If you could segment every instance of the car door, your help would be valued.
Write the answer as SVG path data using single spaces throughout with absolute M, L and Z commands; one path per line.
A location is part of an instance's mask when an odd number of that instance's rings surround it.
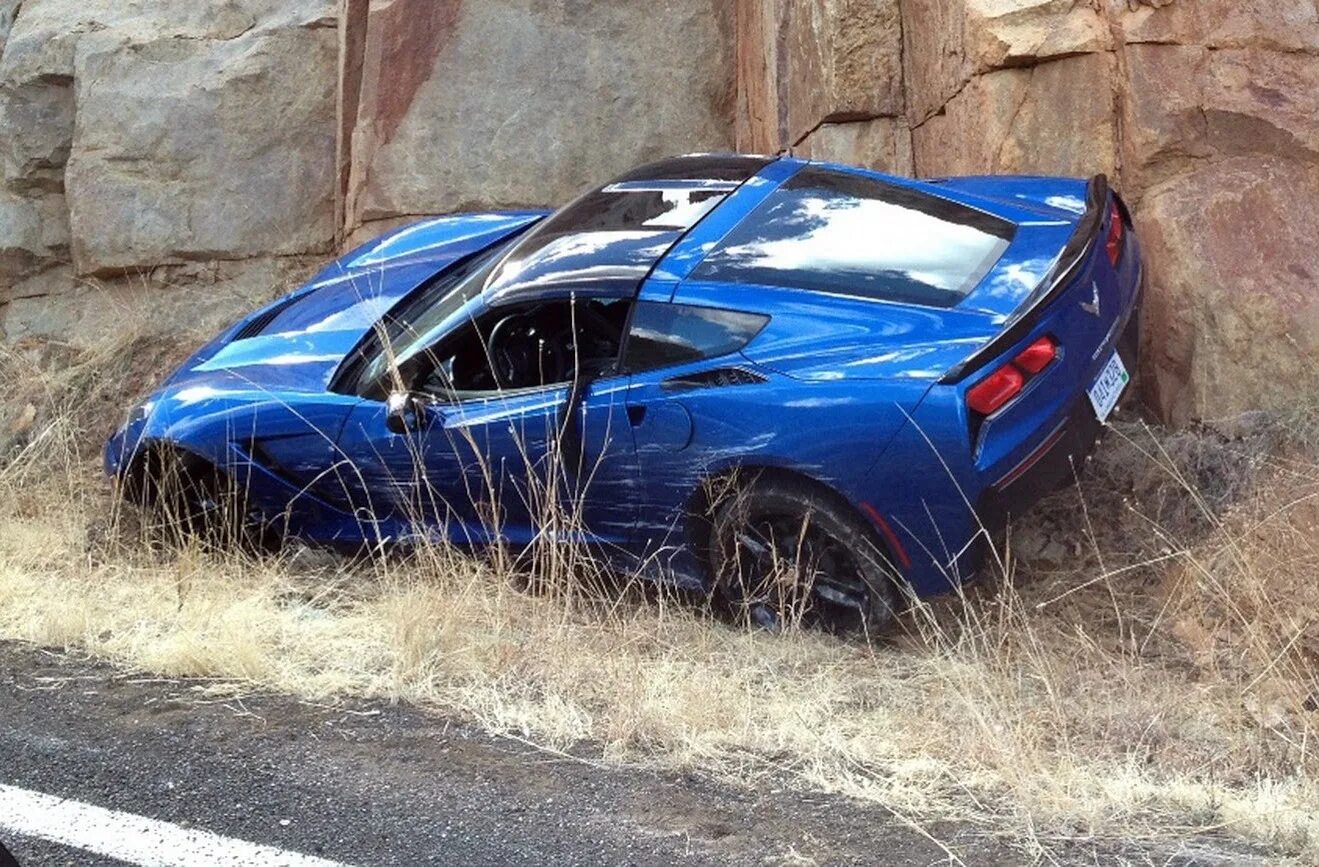
M 633 530 L 636 519 L 635 493 L 639 471 L 626 412 L 627 379 L 618 376 L 591 383 L 578 411 L 581 449 L 565 449 L 560 425 L 571 387 L 561 386 L 447 402 L 429 402 L 406 430 L 391 429 L 386 401 L 365 400 L 352 410 L 338 443 L 339 460 L 325 481 L 359 520 L 381 539 L 423 533 L 460 544 L 480 544 L 498 537 L 522 545 L 543 531 L 588 541 L 622 543 Z
M 753 414 L 764 414 L 763 397 L 739 387 L 761 384 L 764 380 L 738 351 L 764 327 L 768 317 L 716 308 L 641 300 L 635 307 L 626 346 L 624 365 L 631 375 L 627 399 L 628 418 L 635 438 L 641 483 L 636 496 L 638 504 L 638 536 L 651 554 L 668 560 L 684 556 L 684 540 L 674 534 L 682 523 L 689 500 L 701 481 L 729 455 L 742 454 L 755 445 L 746 436 Z
M 541 533 L 553 533 L 556 539 L 621 543 L 632 533 L 636 518 L 635 489 L 639 473 L 633 440 L 626 416 L 627 378 L 614 376 L 587 384 L 577 412 L 576 432 L 565 430 L 564 417 L 572 386 L 554 386 L 528 392 L 473 398 L 438 408 L 435 426 L 443 444 L 431 447 L 444 453 L 438 462 L 447 466 L 451 455 L 457 455 L 457 468 L 445 494 L 464 524 L 520 545 L 528 543 Z
M 546 530 L 570 537 L 620 542 L 634 529 L 636 513 L 632 496 L 638 473 L 634 445 L 625 412 L 627 379 L 617 373 L 621 331 L 614 332 L 603 357 L 583 355 L 579 362 L 593 372 L 576 379 L 571 365 L 551 374 L 498 389 L 486 346 L 493 338 L 493 322 L 519 320 L 519 307 L 456 314 L 453 326 L 407 357 L 425 362 L 409 373 L 409 361 L 400 361 L 383 379 L 409 412 L 391 419 L 388 402 L 371 387 L 344 427 L 338 443 L 341 459 L 331 481 L 344 493 L 359 521 L 372 522 L 376 533 L 388 537 L 414 533 L 424 524 L 425 532 L 460 543 L 480 543 L 495 537 L 525 543 Z M 541 358 L 545 336 L 529 339 L 527 357 Z M 570 400 L 576 409 L 574 425 L 563 424 Z M 503 348 L 519 356 L 519 337 Z M 580 302 L 565 299 L 557 303 L 571 306 Z

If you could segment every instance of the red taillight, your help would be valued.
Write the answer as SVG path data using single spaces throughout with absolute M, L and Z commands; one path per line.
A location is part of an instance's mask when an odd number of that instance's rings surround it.
M 1124 234 L 1124 226 L 1121 214 L 1116 204 L 1113 204 L 1110 209 L 1109 218 L 1109 226 L 1106 245 L 1107 254 L 1115 268 L 1119 264 L 1122 254 Z
M 1014 358 L 1014 364 L 1026 373 L 1037 374 L 1046 367 L 1057 357 L 1057 346 L 1053 338 L 1045 336 L 1040 338 L 1032 343 Z
M 1010 363 L 991 374 L 967 392 L 967 402 L 972 411 L 988 416 L 1003 406 L 1020 393 L 1025 384 L 1025 375 Z
M 1058 345 L 1052 337 L 1044 336 L 1034 341 L 1014 357 L 1013 361 L 1003 366 L 967 391 L 967 403 L 970 409 L 981 415 L 988 416 L 1012 401 L 1023 389 L 1028 379 L 1039 373 L 1056 359 L 1058 352 Z

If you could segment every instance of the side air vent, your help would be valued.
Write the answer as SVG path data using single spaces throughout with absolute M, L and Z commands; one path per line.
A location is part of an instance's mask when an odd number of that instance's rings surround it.
M 769 381 L 763 375 L 742 368 L 726 367 L 666 380 L 661 384 L 666 391 L 679 391 L 705 388 L 739 386 L 760 384 Z
M 280 300 L 259 313 L 243 326 L 233 337 L 234 341 L 243 340 L 260 335 L 278 316 L 301 296 L 294 296 Z

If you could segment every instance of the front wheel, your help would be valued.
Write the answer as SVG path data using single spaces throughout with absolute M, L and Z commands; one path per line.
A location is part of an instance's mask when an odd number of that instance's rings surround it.
M 804 482 L 788 479 L 760 478 L 720 504 L 715 514 L 710 554 L 716 592 L 734 616 L 748 623 L 772 629 L 804 625 L 837 633 L 877 634 L 893 623 L 897 600 L 895 574 L 864 521 L 843 501 Z
M 254 516 L 248 507 L 246 493 L 227 475 L 203 459 L 182 450 L 160 447 L 145 452 L 125 479 L 122 494 L 126 500 L 140 506 L 146 518 L 144 529 L 153 541 L 169 546 L 184 546 L 194 540 L 219 549 L 238 547 L 251 551 L 270 550 L 277 546 L 278 533 Z

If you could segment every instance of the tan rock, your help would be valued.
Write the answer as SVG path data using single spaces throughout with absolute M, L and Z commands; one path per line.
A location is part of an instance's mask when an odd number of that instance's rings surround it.
M 0 135 L 0 175 L 6 188 L 19 192 L 33 192 L 39 194 L 59 191 L 62 187 L 62 171 L 69 154 L 74 126 L 74 102 L 72 90 L 64 79 L 51 80 L 39 78 L 20 82 L 0 81 L 0 129 L 22 131 L 21 135 Z
M 736 84 L 737 95 L 735 123 L 736 147 L 743 152 L 768 154 L 775 153 L 787 145 L 789 137 L 787 126 L 786 94 L 779 81 L 779 57 L 781 37 L 784 31 L 783 0 L 735 0 Z
M 0 56 L 3 56 L 4 47 L 7 40 L 20 4 L 21 0 L 0 0 Z
M 67 220 L 63 195 L 56 193 L 31 196 L 22 196 L 0 189 L 0 303 L 6 298 L 4 287 L 32 272 L 66 259 L 68 254 Z
M 1111 30 L 1095 4 L 1073 0 L 967 0 L 965 33 L 967 58 L 973 73 L 1015 65 L 1030 64 L 1071 55 L 1109 50 L 1113 47 Z
M 1142 5 L 1134 10 L 1129 9 L 1125 0 L 1108 0 L 1109 13 L 1119 24 L 1125 40 L 1131 43 L 1195 44 L 1215 48 L 1258 47 L 1285 50 L 1319 50 L 1319 7 L 1311 0 L 1179 0 L 1157 4 Z
M 1125 52 L 1128 79 L 1122 104 L 1124 181 L 1130 196 L 1177 171 L 1183 170 L 1213 154 L 1207 139 L 1207 122 L 1203 111 L 1204 85 L 1209 52 L 1200 46 L 1159 45 L 1130 45 Z
M 1210 52 L 1204 100 L 1210 143 L 1221 153 L 1267 153 L 1307 158 L 1319 157 L 1319 56 L 1262 49 L 1225 49 Z
M 81 274 L 111 274 L 172 261 L 328 251 L 334 236 L 333 214 L 336 64 L 333 30 L 297 28 L 248 34 L 229 40 L 161 39 L 141 44 L 99 39 L 82 41 L 75 70 L 79 122 L 66 174 L 74 265 Z
M 1319 197 L 1319 166 L 1269 157 L 1234 157 L 1210 162 L 1145 194 L 1135 220 L 1145 250 L 1149 291 L 1146 328 L 1148 392 L 1160 414 L 1175 423 L 1234 414 L 1252 408 L 1282 407 L 1319 398 L 1319 246 L 1319 211 L 1309 205 Z
M 18 11 L 0 57 L 0 128 L 25 130 L 24 137 L 0 137 L 0 165 L 9 184 L 33 171 L 62 166 L 73 135 L 73 95 L 71 87 L 78 45 L 87 35 L 141 43 L 163 38 L 225 40 L 247 34 L 332 23 L 333 0 L 291 3 L 280 0 L 205 0 L 183 3 L 137 3 L 120 0 L 26 0 L 17 4 L 0 1 L 0 31 L 3 27 L 5 10 Z
M 787 81 L 779 83 L 785 90 L 787 131 L 790 143 L 799 141 L 821 123 L 901 115 L 904 109 L 901 54 L 901 17 L 898 0 L 813 0 L 786 5 L 785 32 Z
M 912 124 L 920 123 L 934 114 L 969 80 L 971 73 L 966 57 L 966 49 L 963 38 L 966 15 L 965 0 L 903 0 L 903 43 L 904 74 L 907 92 L 907 111 Z
M 386 0 L 372 5 L 368 22 L 359 113 L 352 142 L 352 179 L 348 208 L 350 224 L 402 214 L 443 212 L 474 207 L 564 202 L 584 187 L 646 160 L 681 152 L 727 149 L 733 145 L 733 7 L 724 0 L 669 0 L 665 2 L 545 3 L 534 0 L 487 0 L 481 3 L 434 3 L 429 0 Z
M 286 0 L 196 0 L 184 3 L 167 0 L 22 0 L 0 67 L 0 80 L 25 80 L 40 76 L 72 76 L 77 45 L 88 34 L 112 34 L 127 41 L 146 42 L 168 37 L 225 40 L 251 33 L 334 24 L 335 0 L 308 0 L 299 3 Z
M 1029 65 L 1048 60 L 1112 49 L 1111 28 L 1094 4 L 1072 0 L 904 0 L 904 58 L 909 107 L 913 121 L 919 123 L 936 112 L 975 75 L 1002 68 Z
M 1124 156 L 1128 184 L 1137 189 L 1156 184 L 1206 158 L 1218 155 L 1261 154 L 1305 159 L 1319 157 L 1319 60 L 1303 53 L 1256 49 L 1209 50 L 1201 46 L 1133 45 L 1126 48 L 1126 62 L 1130 77 L 1124 104 L 1125 131 Z
M 923 176 L 1003 172 L 1086 176 L 1099 172 L 1114 173 L 1117 163 L 1117 107 L 1115 91 L 1116 60 L 1111 54 L 1087 54 L 1022 69 L 1007 69 L 976 76 L 937 114 L 913 130 L 914 169 Z
M 909 175 L 913 174 L 911 134 L 903 118 L 878 118 L 872 120 L 844 123 L 831 123 L 822 125 L 807 137 L 795 150 L 795 154 L 802 157 L 862 166 L 894 174 Z
M 24 340 L 55 340 L 62 344 L 82 348 L 95 347 L 109 340 L 125 340 L 137 337 L 182 335 L 197 344 L 262 304 L 290 290 L 319 267 L 319 259 L 282 257 L 163 266 L 120 278 L 90 280 L 76 276 L 68 266 L 46 270 L 16 285 L 12 302 L 0 307 L 0 332 L 9 343 Z
M 736 78 L 735 137 L 737 148 L 745 153 L 775 153 L 787 137 L 785 112 L 781 112 L 780 95 L 778 91 L 778 35 L 782 18 L 781 0 L 735 0 L 735 68 Z
M 75 125 L 75 84 L 77 60 L 84 40 L 93 40 L 103 51 L 107 45 L 139 46 L 170 39 L 177 42 L 176 53 L 190 46 L 198 56 L 239 37 L 251 40 L 271 33 L 299 31 L 332 22 L 332 0 L 292 3 L 276 0 L 205 0 L 196 3 L 126 2 L 119 0 L 30 0 L 17 4 L 0 1 L 0 30 L 5 29 L 15 8 L 17 12 L 0 55 L 0 128 L 23 131 L 21 135 L 0 135 L 0 171 L 6 189 L 40 200 L 65 188 L 65 167 L 72 151 Z M 147 121 L 123 113 L 123 109 L 142 107 L 149 116 L 153 91 L 125 94 L 129 97 L 118 111 L 103 112 L 101 129 L 87 129 L 90 116 L 80 120 L 85 140 L 96 141 L 119 134 L 121 147 L 136 134 L 148 137 L 137 144 L 130 143 L 118 154 L 134 160 L 133 150 L 151 150 Z M 64 237 L 70 232 L 65 208 L 49 209 L 34 203 L 27 209 L 47 212 L 56 225 L 43 225 L 37 231 L 44 237 Z M 122 214 L 108 213 L 115 206 L 109 202 L 88 202 L 85 210 L 106 210 L 114 228 L 97 227 L 109 237 L 120 233 L 127 222 Z M 78 112 L 96 114 L 96 94 L 114 90 L 114 82 L 97 82 L 83 90 L 93 101 Z M 170 136 L 189 145 L 206 140 L 208 130 L 172 130 Z M 174 79 L 161 92 L 185 93 L 189 82 Z M 212 150 L 232 146 L 214 135 L 222 130 L 210 130 Z M 315 76 L 281 83 L 302 90 Z M 186 112 L 173 118 L 174 126 L 195 116 Z M 150 192 L 151 172 L 146 171 L 142 190 Z M 253 141 L 267 134 L 264 129 L 252 128 Z M 172 65 L 173 71 L 188 74 L 196 70 Z M 149 222 L 158 217 L 148 212 L 142 218 Z M 153 88 L 158 82 L 138 81 Z

